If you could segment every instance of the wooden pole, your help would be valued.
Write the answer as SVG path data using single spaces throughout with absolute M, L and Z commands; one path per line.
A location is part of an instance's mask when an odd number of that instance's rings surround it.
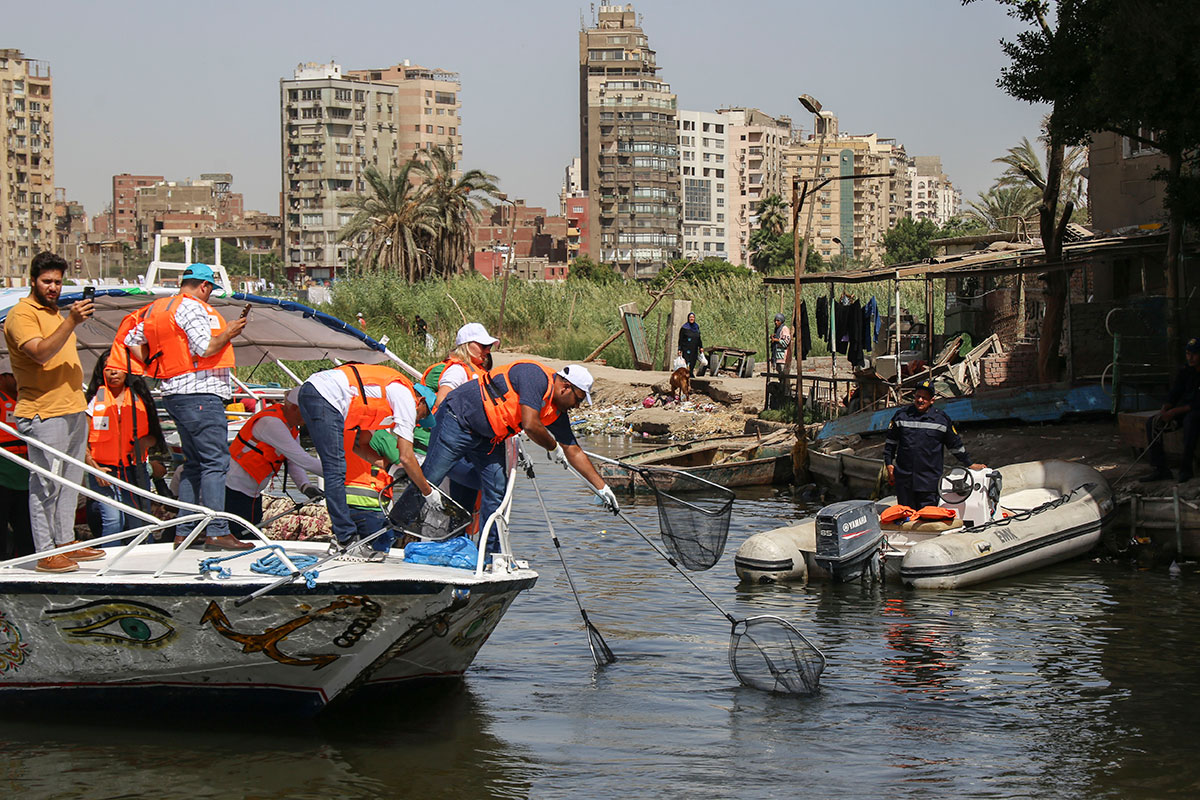
M 662 290 L 653 296 L 653 300 L 641 315 L 643 320 L 670 291 L 673 286 L 689 267 L 697 263 L 694 259 L 689 261 L 676 273 Z M 600 353 L 624 334 L 623 328 L 612 335 L 598 346 L 584 361 L 584 363 L 593 361 Z

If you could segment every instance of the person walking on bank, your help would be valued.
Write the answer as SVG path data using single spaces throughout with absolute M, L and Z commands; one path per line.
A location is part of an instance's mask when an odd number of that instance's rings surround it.
M 87 445 L 86 403 L 83 391 L 84 378 L 74 330 L 93 314 L 93 302 L 86 298 L 72 304 L 65 319 L 60 315 L 57 304 L 68 265 L 62 257 L 42 251 L 31 261 L 31 294 L 20 299 L 8 314 L 3 327 L 19 395 L 14 410 L 18 432 L 83 462 Z M 83 468 L 68 464 L 40 448 L 30 446 L 28 457 L 32 463 L 61 476 L 67 483 L 59 483 L 33 472 L 29 478 L 29 514 L 35 549 L 40 552 L 73 543 L 77 489 L 83 475 Z M 35 569 L 45 572 L 69 572 L 79 569 L 76 562 L 104 558 L 101 549 L 86 547 L 65 555 L 56 555 L 38 559 Z
M 235 362 L 232 340 L 244 330 L 247 319 L 244 315 L 228 324 L 207 301 L 216 287 L 214 272 L 207 264 L 193 263 L 182 274 L 179 294 L 156 300 L 123 342 L 143 361 L 148 375 L 160 379 L 165 410 L 176 423 L 185 459 L 179 493 L 181 502 L 202 505 L 216 512 L 225 510 L 225 478 L 230 463 L 225 405 L 231 398 L 231 375 Z M 254 547 L 230 534 L 227 520 L 215 519 L 208 524 L 207 545 L 217 549 L 242 550 Z M 180 546 L 191 529 L 176 529 L 175 544 Z
M 689 313 L 685 324 L 680 328 L 678 340 L 678 350 L 682 355 L 689 369 L 689 375 L 694 375 L 694 367 L 699 355 L 703 350 L 702 340 L 699 328 L 696 322 L 694 313 Z
M 971 469 L 984 469 L 985 465 L 972 462 L 952 421 L 942 410 L 933 407 L 934 394 L 931 380 L 926 379 L 917 385 L 912 404 L 901 409 L 895 413 L 887 430 L 883 456 L 889 482 L 895 485 L 898 503 L 916 509 L 937 505 L 939 497 L 938 485 L 943 472 L 943 447 L 948 448 L 958 461 Z
M 346 484 L 346 450 L 348 441 L 368 461 L 375 461 L 368 448 L 370 434 L 378 430 L 390 430 L 398 439 L 399 460 L 414 487 L 428 503 L 441 503 L 441 492 L 426 480 L 413 449 L 413 431 L 416 426 L 433 424 L 428 413 L 436 398 L 432 390 L 420 383 L 414 384 L 396 370 L 380 365 L 346 364 L 336 368 L 315 373 L 300 387 L 297 402 L 301 415 L 321 462 L 326 504 L 335 538 L 330 551 L 345 554 L 361 537 L 375 533 L 359 525 L 364 519 L 353 514 L 347 501 Z
M 782 313 L 777 313 L 774 318 L 774 329 L 771 339 L 771 356 L 776 374 L 783 374 L 787 351 L 792 338 L 789 328 L 784 324 L 785 318 Z
M 1153 472 L 1141 481 L 1148 482 L 1170 479 L 1172 475 L 1167 468 L 1162 433 L 1168 425 L 1173 429 L 1177 425 L 1183 428 L 1183 450 L 1177 482 L 1183 483 L 1192 479 L 1195 453 L 1200 436 L 1200 339 L 1190 338 L 1185 346 L 1186 366 L 1179 371 L 1159 413 L 1146 422 L 1147 436 L 1151 442 L 1148 455 Z

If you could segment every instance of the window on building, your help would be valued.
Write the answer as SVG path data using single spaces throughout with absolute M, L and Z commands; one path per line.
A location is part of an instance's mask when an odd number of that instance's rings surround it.
M 425 133 L 432 134 L 434 131 L 434 126 L 432 125 L 427 125 L 425 127 L 426 129 Z
M 444 104 L 453 105 L 455 102 L 455 94 L 451 92 L 439 92 L 441 91 L 435 93 L 435 102 L 439 104 Z
M 444 126 L 437 126 L 436 131 L 438 135 L 445 135 L 445 130 Z
M 716 193 L 721 194 L 725 192 L 725 184 L 719 182 L 716 186 Z
M 453 136 L 457 135 L 457 128 L 453 127 L 449 127 L 449 136 Z
M 426 107 L 425 109 L 424 107 L 424 114 L 427 115 L 432 115 L 434 110 L 430 107 Z
M 722 213 L 718 213 L 716 216 L 716 221 L 719 222 L 724 222 L 725 220 L 725 215 Z

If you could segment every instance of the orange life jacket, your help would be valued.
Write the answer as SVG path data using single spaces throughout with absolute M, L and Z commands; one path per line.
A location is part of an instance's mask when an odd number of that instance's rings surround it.
M 346 465 L 345 487 L 347 496 L 361 496 L 376 500 L 382 490 L 385 498 L 391 496 L 390 484 L 391 480 L 387 470 L 374 465 L 358 456 L 353 450 L 358 430 L 347 430 L 344 435 L 344 446 Z
M 186 334 L 175 321 L 175 313 L 185 296 L 178 294 L 155 300 L 146 311 L 144 321 L 144 331 L 151 355 L 146 364 L 147 371 L 150 376 L 161 379 L 167 379 L 191 372 L 235 367 L 235 359 L 232 343 L 228 343 L 214 355 L 205 357 L 197 356 L 191 352 Z M 195 298 L 190 298 L 201 304 L 208 315 L 213 336 L 221 334 L 227 327 L 223 318 L 212 306 Z
M 24 441 L 11 434 L 0 431 L 0 446 L 18 455 L 27 456 L 28 448 Z M 0 409 L 2 409 L 4 423 L 15 429 L 16 425 L 16 419 L 14 413 L 16 399 L 0 392 Z
M 116 398 L 111 397 L 106 386 L 100 386 L 93 400 L 91 422 L 88 435 L 88 445 L 93 459 L 100 464 L 126 466 L 134 464 L 135 440 L 149 434 L 150 430 L 146 407 L 139 397 L 128 387 Z M 131 410 L 131 403 L 136 410 L 136 422 Z
M 559 416 L 559 411 L 552 403 L 554 371 L 534 361 L 522 360 L 513 362 L 478 378 L 485 414 L 494 433 L 493 443 L 499 443 L 521 431 L 521 408 L 518 393 L 512 386 L 509 374 L 512 368 L 522 364 L 534 364 L 546 373 L 548 384 L 546 392 L 543 398 L 539 418 L 543 425 L 551 425 Z M 494 379 L 499 376 L 504 376 L 506 387 L 502 393 Z
M 926 506 L 915 512 L 918 519 L 934 521 L 946 521 L 953 520 L 956 516 L 956 510 L 935 506 Z
M 393 411 L 386 397 L 386 388 L 393 383 L 401 383 L 412 395 L 416 404 L 423 399 L 418 396 L 410 381 L 398 371 L 385 366 L 360 364 L 346 364 L 337 368 L 345 374 L 349 382 L 352 397 L 346 417 L 344 430 L 380 430 L 392 426 Z M 367 386 L 379 387 L 380 397 L 368 396 Z
M 910 507 L 898 504 L 890 507 L 880 514 L 880 523 L 885 524 L 904 521 L 912 516 L 917 512 Z
M 293 438 L 298 438 L 298 426 L 292 426 L 285 418 L 282 404 L 273 404 L 252 416 L 239 431 L 230 445 L 230 457 L 242 467 L 252 479 L 259 483 L 275 473 L 284 464 L 285 457 L 270 445 L 254 437 L 254 427 L 260 419 L 271 417 L 278 419 L 286 426 Z
M 119 325 L 105 366 L 123 370 L 131 375 L 145 375 L 145 363 L 128 348 L 124 343 L 127 336 L 144 317 L 151 304 L 148 304 L 124 316 Z

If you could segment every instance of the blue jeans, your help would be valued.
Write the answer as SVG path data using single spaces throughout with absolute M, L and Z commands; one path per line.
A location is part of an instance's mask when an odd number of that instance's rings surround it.
M 141 526 L 143 523 L 135 517 L 127 517 L 123 511 L 106 503 L 89 499 L 88 504 L 93 506 L 99 518 L 100 523 L 99 536 L 105 536 Z M 93 476 L 88 475 L 88 487 L 105 496 L 123 504 L 137 507 L 135 500 L 130 493 L 111 484 L 102 488 Z M 113 467 L 114 476 L 136 484 L 133 468 L 119 471 Z M 121 547 L 128 543 L 129 539 L 110 542 L 104 546 Z
M 436 486 L 447 476 L 460 460 L 464 460 L 471 466 L 478 477 L 481 492 L 480 525 L 485 525 L 488 518 L 500 505 L 506 488 L 505 451 L 503 444 L 495 444 L 472 431 L 443 404 L 436 413 L 436 424 L 432 432 L 429 448 L 422 470 L 428 482 Z M 420 511 L 423 500 L 415 485 L 410 484 L 401 496 L 393 513 L 393 521 L 402 525 L 411 522 Z M 498 539 L 492 534 L 487 543 L 488 553 L 498 550 Z M 387 534 L 380 539 L 388 539 Z
M 168 414 L 176 423 L 185 459 L 181 476 L 178 500 L 183 502 L 201 505 L 215 511 L 223 511 L 225 506 L 225 481 L 230 461 L 226 414 L 223 400 L 215 394 L 176 394 L 163 397 L 163 404 Z M 226 520 L 212 520 L 206 529 L 206 535 L 221 536 L 230 533 Z M 177 527 L 175 536 L 186 536 L 194 526 L 190 525 Z
M 345 484 L 346 468 L 344 435 L 345 420 L 312 385 L 305 383 L 299 390 L 297 403 L 309 436 L 312 440 L 322 465 L 325 498 L 333 532 L 339 543 L 346 544 L 355 536 L 359 529 L 346 501 Z

